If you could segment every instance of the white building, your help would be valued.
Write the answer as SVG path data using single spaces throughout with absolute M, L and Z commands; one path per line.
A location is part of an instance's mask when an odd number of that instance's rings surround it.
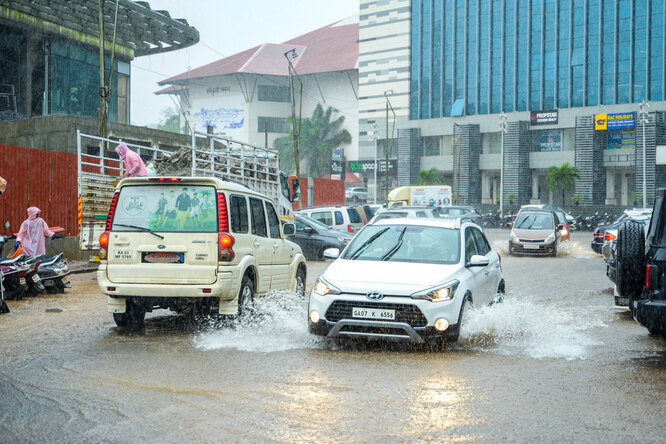
M 171 85 L 155 94 L 172 94 L 179 97 L 182 116 L 187 116 L 187 127 L 193 118 L 196 131 L 206 132 L 208 125 L 212 125 L 215 133 L 249 143 L 273 148 L 275 140 L 289 133 L 290 127 L 287 119 L 292 115 L 288 57 L 303 85 L 301 117 L 310 117 L 318 104 L 339 110 L 333 117 L 345 116 L 344 127 L 352 136 L 351 145 L 343 146 L 347 159 L 358 159 L 358 15 L 313 31 L 280 44 L 267 43 L 161 81 L 159 85 Z M 294 92 L 296 99 L 296 116 L 301 99 L 299 83 L 296 79 Z

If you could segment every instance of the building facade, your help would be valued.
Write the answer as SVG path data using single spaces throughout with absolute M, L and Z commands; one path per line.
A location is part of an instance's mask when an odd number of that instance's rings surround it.
M 665 2 L 538 0 L 370 0 L 360 3 L 359 126 L 363 159 L 373 159 L 386 135 L 386 115 L 381 106 L 393 104 L 397 130 L 387 138 L 397 138 L 398 185 L 414 183 L 418 170 L 436 168 L 455 188 L 462 202 L 494 204 L 499 200 L 500 164 L 504 163 L 504 195 L 517 203 L 563 203 L 546 188 L 546 169 L 568 162 L 581 170 L 581 177 L 564 201 L 569 204 L 574 193 L 583 205 L 630 206 L 641 200 L 643 181 L 643 148 L 645 144 L 647 196 L 653 196 L 655 187 L 666 185 L 661 172 L 659 146 L 666 143 L 663 137 L 665 73 Z M 647 101 L 646 114 L 640 114 L 640 102 Z M 506 120 L 506 132 L 500 133 L 500 119 Z M 369 59 L 380 53 L 374 66 Z M 500 157 L 504 139 L 504 159 Z

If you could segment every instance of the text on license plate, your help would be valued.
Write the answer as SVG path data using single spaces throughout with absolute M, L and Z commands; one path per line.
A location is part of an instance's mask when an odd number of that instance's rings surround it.
M 353 307 L 352 312 L 352 317 L 357 318 L 363 318 L 385 320 L 395 320 L 395 310 L 379 309 L 361 308 L 357 307 Z
M 115 250 L 114 255 L 114 259 L 117 260 L 132 260 L 133 258 L 132 251 L 130 250 Z
M 527 249 L 533 249 L 535 250 L 540 248 L 539 245 L 531 245 L 527 244 L 529 245 L 524 245 L 524 248 Z

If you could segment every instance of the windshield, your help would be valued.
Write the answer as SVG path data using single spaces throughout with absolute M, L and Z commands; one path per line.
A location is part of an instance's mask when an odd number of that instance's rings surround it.
M 112 230 L 119 231 L 131 231 L 143 229 L 165 232 L 217 232 L 217 209 L 215 188 L 211 186 L 191 185 L 186 186 L 176 185 L 130 185 L 121 188 L 113 220 Z
M 331 229 L 330 227 L 324 224 L 319 221 L 308 216 L 299 216 L 302 217 L 309 224 L 314 227 L 318 229 L 327 231 Z
M 521 213 L 518 217 L 514 228 L 519 229 L 530 229 L 537 230 L 554 229 L 553 218 L 551 214 L 539 213 Z
M 406 262 L 442 264 L 453 264 L 459 261 L 460 248 L 459 239 L 459 230 L 437 227 L 409 226 L 381 226 L 373 225 L 365 228 L 356 236 L 345 251 L 342 259 L 355 260 Z

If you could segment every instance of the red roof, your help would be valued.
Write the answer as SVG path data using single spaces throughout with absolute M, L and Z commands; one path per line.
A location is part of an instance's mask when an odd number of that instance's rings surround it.
M 156 95 L 167 94 L 171 94 L 183 91 L 188 89 L 188 86 L 184 85 L 173 85 L 162 89 L 155 92 Z
M 192 79 L 225 75 L 236 73 L 253 73 L 267 75 L 288 76 L 288 63 L 284 53 L 294 48 L 298 56 L 292 59 L 292 63 L 299 75 L 358 69 L 358 46 L 359 28 L 358 17 L 353 19 L 343 20 L 323 27 L 280 44 L 266 43 L 225 58 L 180 74 L 159 82 L 160 85 L 184 83 Z

